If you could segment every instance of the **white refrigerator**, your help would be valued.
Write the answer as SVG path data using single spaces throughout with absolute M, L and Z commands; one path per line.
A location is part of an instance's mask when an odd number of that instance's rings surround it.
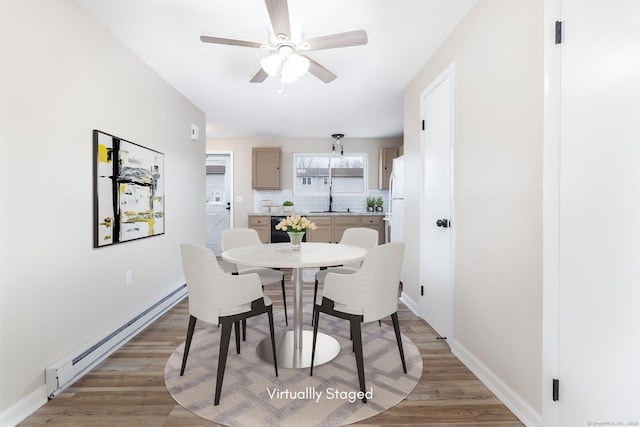
M 403 223 L 404 219 L 404 155 L 393 159 L 392 169 L 389 186 L 389 201 L 388 210 L 385 214 L 384 220 L 386 221 L 386 242 L 404 241 Z

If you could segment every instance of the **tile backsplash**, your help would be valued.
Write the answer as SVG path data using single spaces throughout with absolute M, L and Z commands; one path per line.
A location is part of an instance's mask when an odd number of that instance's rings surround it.
M 294 212 L 301 212 L 324 211 L 329 209 L 329 196 L 293 196 L 293 190 L 254 190 L 254 212 L 259 213 L 270 211 L 269 207 L 263 206 L 263 201 L 271 206 L 279 207 L 276 213 L 282 214 L 282 203 L 287 200 L 294 202 Z M 367 212 L 366 197 L 382 197 L 384 201 L 383 206 L 384 211 L 388 211 L 388 190 L 381 190 L 373 189 L 368 191 L 368 196 L 334 195 L 332 209 L 336 211 Z

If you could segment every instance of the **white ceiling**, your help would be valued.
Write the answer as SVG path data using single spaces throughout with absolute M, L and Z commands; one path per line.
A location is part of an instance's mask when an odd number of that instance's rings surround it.
M 403 135 L 403 92 L 405 87 L 478 0 L 289 0 L 290 18 L 303 25 L 305 38 L 309 38 L 360 29 L 368 31 L 368 45 L 311 52 L 309 56 L 339 76 L 327 85 L 309 73 L 287 87 L 287 96 L 277 93 L 280 85 L 276 78 L 270 77 L 260 84 L 248 82 L 260 68 L 260 59 L 269 53 L 262 49 L 202 43 L 198 37 L 205 35 L 267 43 L 270 31 L 270 22 L 264 0 L 74 0 L 120 41 L 207 115 L 207 137 L 326 137 L 339 131 L 346 137 L 394 137 Z

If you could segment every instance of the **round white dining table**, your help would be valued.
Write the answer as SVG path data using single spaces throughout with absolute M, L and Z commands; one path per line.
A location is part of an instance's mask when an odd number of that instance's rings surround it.
M 276 351 L 278 366 L 286 368 L 302 368 L 311 366 L 311 351 L 313 336 L 312 330 L 303 330 L 302 313 L 302 276 L 304 268 L 315 268 L 332 266 L 355 262 L 363 259 L 366 254 L 366 249 L 357 246 L 338 244 L 311 242 L 303 242 L 300 251 L 293 251 L 290 243 L 278 243 L 254 245 L 234 248 L 224 251 L 221 255 L 224 260 L 231 263 L 258 267 L 279 268 L 292 268 L 292 274 L 294 301 L 294 315 L 293 330 L 276 333 Z M 339 342 L 327 334 L 318 333 L 314 365 L 325 363 L 336 357 L 340 350 Z M 262 360 L 273 363 L 270 339 L 266 338 L 257 347 L 257 354 Z

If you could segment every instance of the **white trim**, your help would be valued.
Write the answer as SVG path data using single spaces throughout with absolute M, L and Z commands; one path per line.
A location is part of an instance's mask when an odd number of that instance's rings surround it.
M 24 420 L 30 415 L 47 402 L 46 390 L 46 386 L 43 385 L 34 391 L 8 408 L 4 411 L 0 413 L 0 425 L 6 427 L 14 427 Z
M 517 393 L 499 378 L 486 366 L 463 346 L 459 344 L 456 340 L 447 340 L 451 347 L 452 352 L 490 391 L 494 393 L 499 400 L 509 409 L 528 427 L 543 427 L 542 415 L 537 412 Z
M 413 300 L 403 291 L 399 299 L 408 309 L 412 311 L 412 313 L 418 317 L 420 317 L 419 314 L 419 310 L 420 308 L 418 303 Z

